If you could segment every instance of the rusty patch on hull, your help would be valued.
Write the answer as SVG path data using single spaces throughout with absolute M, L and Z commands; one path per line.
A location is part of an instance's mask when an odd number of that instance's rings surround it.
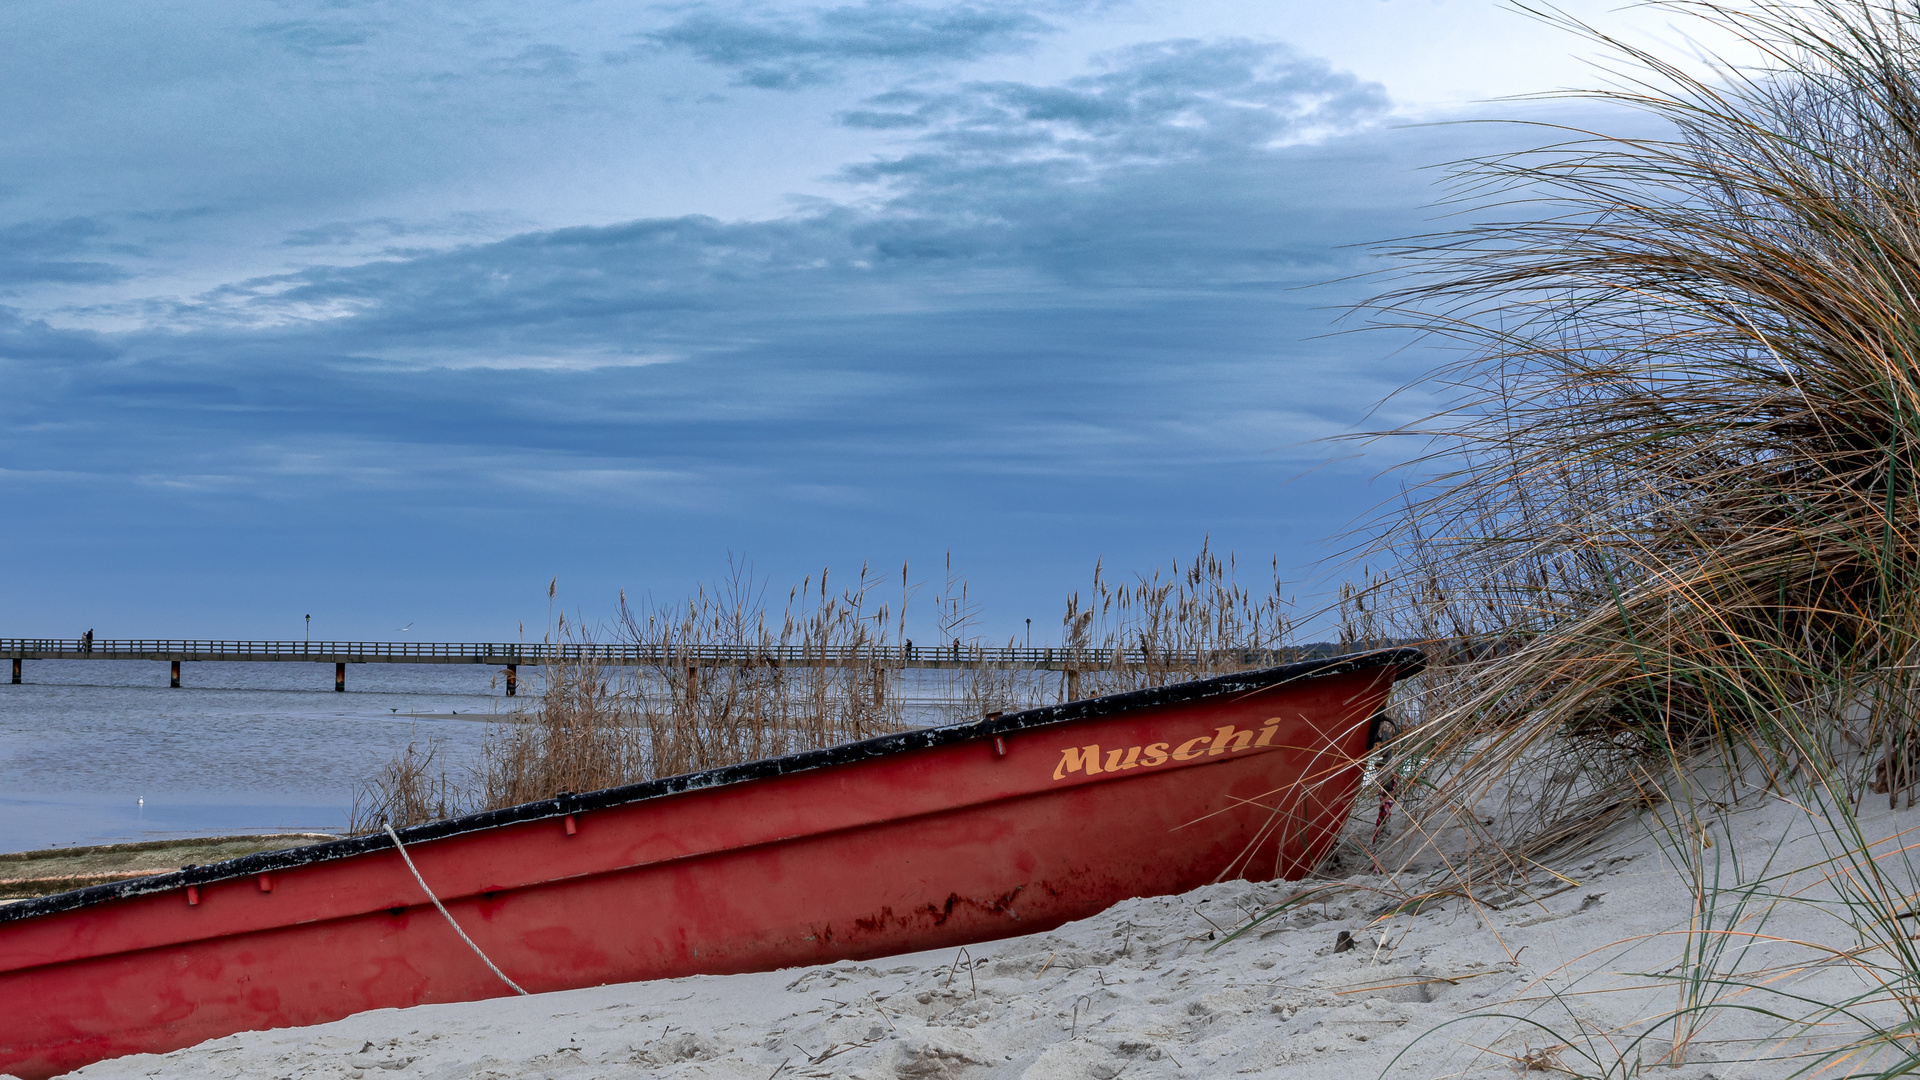
M 866 934 L 886 933 L 890 928 L 906 930 L 944 926 L 958 910 L 969 910 L 988 915 L 1005 915 L 1017 921 L 1020 917 L 1011 911 L 1012 905 L 1027 886 L 1023 884 L 990 899 L 978 899 L 951 892 L 941 904 L 930 903 L 907 914 L 896 914 L 890 906 L 881 908 L 876 914 L 854 920 L 854 925 Z

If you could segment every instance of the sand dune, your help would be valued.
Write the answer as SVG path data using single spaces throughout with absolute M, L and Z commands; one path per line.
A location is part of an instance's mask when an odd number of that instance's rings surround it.
M 1646 826 L 1630 822 L 1519 889 L 1483 889 L 1475 903 L 1456 896 L 1414 913 L 1381 914 L 1410 883 L 1366 876 L 1335 883 L 1224 883 L 1174 897 L 1137 899 L 1056 931 L 956 950 L 766 973 L 618 985 L 515 999 L 371 1012 L 319 1027 L 241 1034 L 171 1054 L 105 1061 L 76 1073 L 92 1080 L 127 1077 L 699 1077 L 777 1080 L 781 1077 L 948 1078 L 1285 1077 L 1506 1076 L 1523 1065 L 1579 1067 L 1582 1052 L 1653 1062 L 1671 1053 L 1672 1026 L 1646 1023 L 1674 1009 L 1686 984 L 1675 981 L 1693 911 L 1689 891 Z M 1746 1012 L 1724 1011 L 1683 1047 L 1681 1066 L 1658 1073 L 1676 1080 L 1784 1075 L 1793 1067 L 1777 1059 L 1818 1043 L 1771 1041 L 1781 1024 Z M 1761 798 L 1732 813 L 1716 851 L 1728 861 L 1814 864 L 1822 842 L 1794 807 Z M 1862 980 L 1845 964 L 1815 964 L 1801 945 L 1742 941 L 1738 962 L 1777 989 L 1823 1001 L 1859 989 Z M 1795 903 L 1768 908 L 1765 933 L 1849 949 L 1853 936 L 1819 907 Z M 1212 951 L 1222 933 L 1275 901 L 1330 884 L 1342 886 Z M 1909 817 L 1868 808 L 1865 820 L 1888 835 Z M 1759 907 L 1720 913 L 1752 929 Z M 1335 952 L 1342 930 L 1357 947 Z M 1817 871 L 1789 887 L 1817 886 Z

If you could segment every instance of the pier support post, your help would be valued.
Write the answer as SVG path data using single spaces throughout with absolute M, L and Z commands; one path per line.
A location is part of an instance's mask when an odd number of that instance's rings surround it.
M 1066 701 L 1075 701 L 1080 699 L 1079 680 L 1080 674 L 1077 670 L 1070 668 L 1065 672 L 1066 696 Z
M 345 662 L 336 662 L 334 689 L 337 692 L 344 692 L 345 688 L 345 676 L 346 666 Z
M 177 659 L 171 661 L 170 684 L 171 688 L 180 688 L 181 666 L 181 661 Z
M 517 688 L 517 664 L 507 664 L 506 669 L 506 696 L 516 696 Z
M 23 658 L 15 657 L 12 661 L 11 683 L 19 685 L 22 681 Z

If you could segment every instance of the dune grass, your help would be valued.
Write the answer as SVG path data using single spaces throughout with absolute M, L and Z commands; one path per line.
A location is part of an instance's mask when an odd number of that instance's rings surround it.
M 1385 324 L 1419 329 L 1458 358 L 1422 385 L 1451 395 L 1440 412 L 1382 435 L 1428 439 L 1422 480 L 1373 536 L 1372 561 L 1392 567 L 1348 596 L 1350 614 L 1377 636 L 1427 641 L 1435 663 L 1403 696 L 1411 720 L 1393 752 L 1413 830 L 1450 852 L 1450 872 L 1479 882 L 1525 878 L 1542 860 L 1627 815 L 1658 823 L 1696 905 L 1660 1059 L 1679 1061 L 1694 1029 L 1716 1013 L 1767 998 L 1784 1032 L 1818 1027 L 1822 1049 L 1775 1061 L 1770 1075 L 1895 1075 L 1918 1069 L 1920 954 L 1907 932 L 1920 884 L 1905 848 L 1860 826 L 1860 798 L 1912 799 L 1920 766 L 1920 296 L 1920 8 L 1881 0 L 1656 4 L 1706 40 L 1732 40 L 1757 59 L 1744 66 L 1712 58 L 1707 71 L 1626 44 L 1548 8 L 1536 12 L 1614 57 L 1605 89 L 1562 96 L 1615 109 L 1632 136 L 1548 125 L 1536 150 L 1455 164 L 1451 174 L 1466 226 L 1396 246 L 1403 284 L 1373 307 Z M 1783 907 L 1816 902 L 1774 884 L 1800 867 L 1735 865 L 1706 841 L 1724 806 L 1768 798 L 1792 800 L 1822 841 L 1823 906 L 1849 941 L 1801 945 L 1860 972 L 1870 989 L 1840 1002 L 1793 1001 L 1736 963 Z M 1567 1072 L 1629 1076 L 1645 1059 L 1570 1032 Z
M 1920 662 L 1920 143 L 1920 38 L 1911 5 L 1823 0 L 1803 5 L 1665 4 L 1743 36 L 1769 59 L 1760 71 L 1722 66 L 1711 82 L 1562 19 L 1625 57 L 1618 88 L 1580 96 L 1662 120 L 1667 138 L 1616 139 L 1564 129 L 1543 149 L 1461 165 L 1455 175 L 1474 201 L 1527 212 L 1401 247 L 1411 283 L 1379 305 L 1465 350 L 1436 380 L 1459 389 L 1449 411 L 1394 433 L 1433 438 L 1438 470 L 1378 539 L 1398 568 L 1367 591 L 1387 635 L 1446 643 L 1427 707 L 1429 735 L 1500 730 L 1500 754 L 1515 755 L 1550 737 L 1579 747 L 1611 777 L 1638 765 L 1660 768 L 1700 752 L 1759 755 L 1781 774 L 1828 765 L 1843 720 L 1862 710 L 1889 797 L 1912 788 L 1913 686 Z

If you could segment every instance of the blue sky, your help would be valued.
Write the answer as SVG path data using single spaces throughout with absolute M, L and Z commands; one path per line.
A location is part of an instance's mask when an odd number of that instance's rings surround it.
M 591 620 L 622 590 L 666 599 L 725 574 L 730 553 L 776 584 L 868 561 L 933 580 L 949 549 L 981 604 L 983 634 L 1054 631 L 1065 593 L 1084 584 L 1096 558 L 1124 575 L 1191 553 L 1206 535 L 1259 568 L 1275 555 L 1311 604 L 1340 531 L 1393 489 L 1373 480 L 1391 458 L 1324 444 L 1436 359 L 1385 334 L 1330 336 L 1379 266 L 1366 245 L 1435 227 L 1433 164 L 1512 143 L 1512 131 L 1424 122 L 1522 111 L 1475 100 L 1591 82 L 1577 43 L 1491 3 L 1444 0 L 1293 2 L 1010 2 L 405 4 L 306 2 L 0 4 L 11 55 L 0 76 L 0 355 L 0 635 L 298 636 L 310 612 L 316 637 L 494 639 L 545 624 L 547 581 Z M 1625 34 L 1671 40 L 1661 17 L 1573 4 Z

